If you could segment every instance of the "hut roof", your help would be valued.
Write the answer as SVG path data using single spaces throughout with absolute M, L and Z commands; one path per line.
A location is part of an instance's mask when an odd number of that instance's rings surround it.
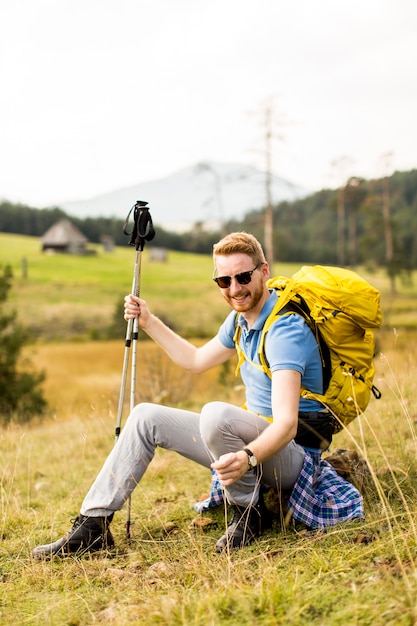
M 73 245 L 75 244 L 79 245 L 86 244 L 88 240 L 78 229 L 76 226 L 66 219 L 62 219 L 50 227 L 41 238 L 42 245 L 59 246 Z

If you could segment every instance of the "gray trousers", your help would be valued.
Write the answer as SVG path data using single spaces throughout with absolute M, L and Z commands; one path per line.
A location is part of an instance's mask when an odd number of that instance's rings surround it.
M 116 443 L 84 500 L 81 509 L 81 514 L 91 516 L 104 516 L 121 509 L 141 479 L 153 457 L 157 446 L 175 452 L 209 469 L 211 462 L 226 453 L 240 450 L 249 442 L 253 440 L 268 426 L 268 422 L 250 411 L 222 402 L 212 402 L 205 405 L 199 413 L 147 403 L 138 404 L 131 413 Z M 238 481 L 225 489 L 227 500 L 232 504 L 247 506 L 258 501 L 259 484 L 263 482 L 278 490 L 292 488 L 302 468 L 304 457 L 304 449 L 292 440 L 285 448 L 262 464 L 257 474 L 248 472 Z

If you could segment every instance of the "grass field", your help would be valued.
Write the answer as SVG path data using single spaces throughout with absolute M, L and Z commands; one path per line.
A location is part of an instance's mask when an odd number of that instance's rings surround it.
M 20 320 L 32 329 L 34 340 L 57 341 L 104 337 L 118 307 L 121 313 L 123 296 L 131 291 L 136 254 L 133 247 L 118 248 L 112 253 L 105 253 L 100 246 L 96 246 L 97 256 L 46 255 L 41 252 L 39 239 L 0 233 L 0 267 L 10 263 L 14 274 L 14 288 L 10 295 L 10 305 L 16 309 Z M 209 256 L 170 252 L 166 263 L 149 261 L 149 248 L 145 247 L 141 260 L 140 284 L 142 296 L 148 300 L 154 312 L 184 335 L 190 337 L 210 337 L 215 333 L 228 310 L 211 278 L 213 262 Z M 389 290 L 389 284 L 383 270 L 371 272 L 362 267 L 359 272 L 381 291 L 385 328 L 417 328 L 417 288 L 416 271 L 406 285 L 398 281 L 398 295 L 393 298 Z M 299 265 L 277 263 L 272 273 L 287 276 L 299 269 Z M 22 258 L 27 262 L 27 278 L 23 274 Z M 192 309 L 193 315 L 183 313 Z
M 172 454 L 160 450 L 132 498 L 132 539 L 128 544 L 124 531 L 124 511 L 117 515 L 113 525 L 117 549 L 112 555 L 41 563 L 30 560 L 30 550 L 40 542 L 55 539 L 68 529 L 83 496 L 113 443 L 121 354 L 118 342 L 47 344 L 33 348 L 39 363 L 48 367 L 48 398 L 55 411 L 45 423 L 22 427 L 12 426 L 2 431 L 0 582 L 0 624 L 179 624 L 184 625 L 259 624 L 342 624 L 375 625 L 416 623 L 417 560 L 416 503 L 416 362 L 413 353 L 398 346 L 394 336 L 386 339 L 386 352 L 377 358 L 377 384 L 383 392 L 382 400 L 372 402 L 365 415 L 336 437 L 333 445 L 357 449 L 371 464 L 374 483 L 366 499 L 366 521 L 347 524 L 324 534 L 276 526 L 255 544 L 231 555 L 215 555 L 214 544 L 226 524 L 222 507 L 201 517 L 206 525 L 193 525 L 193 503 L 208 491 L 209 472 Z M 216 396 L 239 402 L 241 392 L 232 385 L 220 389 L 217 371 L 188 381 L 174 366 L 170 368 L 153 347 L 145 345 L 147 360 L 139 364 L 139 399 L 158 399 L 166 386 L 177 394 L 168 400 L 194 408 Z M 405 344 L 415 340 L 415 335 L 406 334 Z
M 97 247 L 98 254 L 89 256 L 45 255 L 41 253 L 37 239 L 0 234 L 0 264 L 10 263 L 15 277 L 15 287 L 10 299 L 11 306 L 17 307 L 20 320 L 32 329 L 35 338 L 51 340 L 97 337 L 104 336 L 117 306 L 122 310 L 122 297 L 131 291 L 136 255 L 135 247 L 118 248 L 111 254 L 103 252 L 101 248 Z M 141 294 L 151 299 L 154 311 L 175 326 L 180 325 L 183 333 L 192 337 L 207 333 L 206 325 L 213 325 L 213 317 L 220 322 L 226 309 L 218 297 L 216 285 L 210 281 L 212 268 L 210 258 L 199 255 L 187 255 L 171 252 L 167 263 L 149 262 L 149 251 L 146 247 L 140 257 L 141 265 L 140 280 Z M 196 289 L 198 293 L 195 316 L 184 316 L 183 312 L 195 303 Z M 22 257 L 27 261 L 27 278 L 22 275 Z
M 253 545 L 233 554 L 215 555 L 214 546 L 226 523 L 223 507 L 194 520 L 193 503 L 209 490 L 209 472 L 169 452 L 159 451 L 132 498 L 132 539 L 127 543 L 124 530 L 124 511 L 117 515 L 113 525 L 117 548 L 113 553 L 89 558 L 34 562 L 29 555 L 34 545 L 57 538 L 70 527 L 70 518 L 76 517 L 83 497 L 113 443 L 125 337 L 117 341 L 79 341 L 91 333 L 91 318 L 100 318 L 100 327 L 112 316 L 117 298 L 130 290 L 134 251 L 121 249 L 113 255 L 82 258 L 42 257 L 36 241 L 0 235 L 0 265 L 9 262 L 14 266 L 16 282 L 11 303 L 23 319 L 44 328 L 44 320 L 61 328 L 48 342 L 46 333 L 26 351 L 36 365 L 46 371 L 45 392 L 52 411 L 44 422 L 0 429 L 2 456 L 0 475 L 0 624 L 61 625 L 117 624 L 220 626 L 326 625 L 417 625 L 417 410 L 416 406 L 417 376 L 415 313 L 416 287 L 399 285 L 399 297 L 391 300 L 383 273 L 374 274 L 372 282 L 380 288 L 390 316 L 379 336 L 375 384 L 382 390 L 382 400 L 371 402 L 365 414 L 335 438 L 334 447 L 355 448 L 370 464 L 372 481 L 365 498 L 367 520 L 348 524 L 325 533 L 308 533 L 294 526 L 282 527 L 279 521 Z M 142 293 L 161 314 L 166 310 L 176 326 L 192 334 L 203 322 L 213 333 L 226 311 L 209 279 L 212 269 L 209 258 L 171 253 L 167 264 L 151 263 L 144 252 Z M 198 377 L 187 376 L 167 361 L 152 343 L 138 341 L 137 400 L 159 401 L 195 409 L 213 398 L 240 403 L 243 394 L 232 372 L 219 368 Z M 71 331 L 69 323 L 77 311 L 84 324 L 79 332 Z M 23 247 L 30 266 L 27 280 L 20 276 Z M 197 300 L 197 315 L 190 315 L 190 304 Z M 407 320 L 404 325 L 391 323 L 401 315 Z M 68 309 L 56 312 L 64 299 Z

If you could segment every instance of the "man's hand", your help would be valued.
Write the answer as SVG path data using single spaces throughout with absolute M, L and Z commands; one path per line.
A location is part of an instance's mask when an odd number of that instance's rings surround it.
M 249 469 L 248 458 L 246 451 L 239 451 L 234 453 L 228 453 L 222 456 L 216 461 L 211 464 L 211 468 L 217 471 L 220 482 L 226 487 L 232 484 L 241 478 Z
M 124 302 L 124 318 L 126 321 L 138 317 L 138 323 L 140 328 L 145 329 L 146 326 L 151 316 L 151 314 L 145 301 L 131 294 L 130 294 L 125 297 Z

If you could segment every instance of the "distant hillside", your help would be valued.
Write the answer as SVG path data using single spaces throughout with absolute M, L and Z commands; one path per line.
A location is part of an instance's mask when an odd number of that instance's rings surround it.
M 275 259 L 284 262 L 349 265 L 353 267 L 364 264 L 387 267 L 391 275 L 401 274 L 402 280 L 409 280 L 409 270 L 417 267 L 417 169 L 406 172 L 396 172 L 388 178 L 371 180 L 352 178 L 341 189 L 326 189 L 289 201 L 274 199 L 273 228 Z M 129 199 L 118 217 L 88 216 L 76 217 L 71 210 L 67 214 L 60 208 L 37 209 L 5 202 L 0 204 L 0 232 L 22 234 L 42 237 L 48 229 L 58 221 L 68 217 L 91 243 L 99 243 L 111 239 L 117 245 L 126 246 L 128 242 L 123 230 L 124 221 L 132 205 Z M 175 228 L 163 228 L 163 215 L 158 205 L 147 196 L 139 194 L 149 202 L 158 236 L 149 244 L 173 250 L 210 254 L 214 242 L 221 234 L 219 229 L 192 228 L 183 233 L 175 232 Z M 241 218 L 230 218 L 225 221 L 225 231 L 242 230 L 253 233 L 262 243 L 264 238 L 264 208 L 250 210 Z M 178 226 L 184 204 L 172 202 L 169 207 L 172 223 Z M 187 219 L 190 225 L 198 221 L 198 215 L 191 213 Z
M 266 205 L 265 172 L 254 167 L 242 164 L 204 162 L 181 170 L 165 178 L 142 183 L 84 200 L 57 204 L 70 215 L 82 218 L 87 217 L 115 217 L 123 219 L 137 199 L 149 202 L 154 222 L 170 231 L 187 231 L 198 221 L 218 226 L 220 220 L 242 219 L 248 211 L 262 208 Z M 271 182 L 273 202 L 292 201 L 306 196 L 310 192 L 274 175 Z

